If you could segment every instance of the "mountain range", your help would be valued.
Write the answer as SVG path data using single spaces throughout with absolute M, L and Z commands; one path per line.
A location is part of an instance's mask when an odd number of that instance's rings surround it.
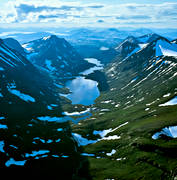
M 175 179 L 177 174 L 176 167 L 176 151 L 177 95 L 177 45 L 176 40 L 170 40 L 157 34 L 152 33 L 141 36 L 129 36 L 123 40 L 117 36 L 118 31 L 114 29 L 109 29 L 110 36 L 115 36 L 114 43 L 100 44 L 94 53 L 87 50 L 87 46 L 94 47 L 89 39 L 82 53 L 87 53 L 97 60 L 98 67 L 104 63 L 104 67 L 85 75 L 81 72 L 95 66 L 79 54 L 82 44 L 71 44 L 63 38 L 51 35 L 27 42 L 21 45 L 14 38 L 0 39 L 0 110 L 0 149 L 1 167 L 5 170 L 12 169 L 18 173 L 22 170 L 31 170 L 31 176 L 39 173 L 41 177 L 46 176 L 58 177 L 58 173 L 68 179 Z M 91 106 L 85 106 L 72 103 L 60 94 L 70 92 L 66 88 L 67 81 L 79 77 L 96 81 L 101 94 Z M 84 40 L 85 36 L 93 32 L 82 29 L 82 33 L 75 31 L 71 32 L 75 36 Z M 79 116 L 80 121 L 73 124 L 70 120 Z M 95 37 L 106 35 L 99 32 Z M 93 84 L 87 83 L 90 88 Z M 87 115 L 88 110 L 92 115 Z

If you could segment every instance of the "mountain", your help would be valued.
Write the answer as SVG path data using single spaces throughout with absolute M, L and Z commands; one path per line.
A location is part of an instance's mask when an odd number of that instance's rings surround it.
M 120 33 L 119 30 L 115 29 L 116 28 L 100 29 L 93 29 L 79 28 L 77 29 L 76 29 L 69 31 L 67 36 L 65 36 L 65 37 L 69 43 L 70 42 L 80 54 L 84 57 L 94 57 L 92 56 L 100 52 L 100 48 L 102 47 L 111 48 L 121 41 Z
M 81 69 L 90 67 L 66 40 L 53 36 L 49 36 L 27 43 L 23 45 L 25 55 L 19 51 L 20 47 L 13 41 L 9 41 L 9 45 L 6 41 L 0 40 L 0 120 L 0 166 L 4 172 L 0 175 L 11 175 L 11 169 L 18 176 L 23 171 L 30 177 L 38 175 L 42 177 L 72 179 L 176 179 L 177 172 L 176 168 L 177 150 L 176 141 L 177 133 L 177 89 L 176 85 L 177 79 L 177 47 L 176 40 L 172 41 L 153 33 L 140 36 L 130 36 L 113 47 L 103 43 L 99 43 L 96 50 L 97 59 L 87 57 L 88 61 L 97 64 L 93 69 L 102 69 L 78 78 L 88 80 L 82 85 L 81 81 L 75 82 Z M 71 105 L 65 98 L 60 97 L 63 87 L 55 82 L 64 79 L 68 82 L 70 78 L 75 79 L 70 82 L 79 94 L 79 100 L 82 93 L 78 86 L 80 82 L 84 92 L 85 86 L 89 98 L 91 94 L 89 88 L 98 87 L 101 92 L 97 91 L 100 96 L 89 106 L 78 104 Z M 122 33 L 112 27 L 108 31 L 113 34 Z M 91 32 L 83 29 L 83 36 Z M 104 69 L 98 59 L 105 64 Z M 88 44 L 88 48 L 95 45 Z M 147 30 L 143 28 L 140 32 Z
M 129 36 L 134 36 L 136 37 L 141 36 L 145 34 L 149 34 L 153 33 L 151 30 L 147 29 L 132 29 L 126 30 L 128 29 L 121 30 L 114 28 L 95 28 L 90 29 L 84 28 L 79 28 L 77 29 L 76 29 L 69 31 L 67 36 L 65 38 L 74 45 L 92 45 L 96 45 L 96 46 L 102 43 L 103 43 L 102 45 L 110 47 L 116 46 L 118 42 L 125 38 Z M 87 44 L 86 43 L 87 41 Z
M 9 31 L 8 29 L 4 29 L 2 32 L 2 35 L 4 31 L 5 32 L 4 35 L 1 36 L 1 38 L 5 39 L 9 38 L 13 38 L 14 40 L 14 38 L 19 42 L 21 43 L 19 44 L 23 44 L 30 41 L 38 39 L 42 37 L 44 37 L 52 35 L 52 33 L 50 33 L 46 31 L 47 32 L 43 32 L 39 31 L 37 33 L 34 29 L 30 31 L 26 29 L 18 31 L 19 30 L 11 30 Z
M 37 102 L 44 97 L 45 97 L 52 94 L 52 92 L 54 96 L 54 91 L 50 90 L 50 88 L 52 88 L 53 81 L 49 78 L 48 78 L 40 73 L 27 59 L 18 52 L 13 49 L 11 49 L 3 43 L 4 40 L 1 40 L 0 49 L 1 60 L 0 62 L 2 83 L 1 84 L 2 87 L 1 92 L 2 95 L 5 103 L 9 104 L 8 99 L 11 99 L 10 98 L 18 100 L 19 102 L 23 102 L 27 105 L 30 101 L 33 102 Z M 26 101 L 22 98 L 23 94 L 29 94 L 29 102 L 25 102 Z M 56 103 L 56 96 L 55 96 L 50 100 L 54 99 Z M 21 89 L 23 92 L 21 97 L 20 95 Z M 33 74 L 33 77 L 31 77 L 31 74 Z M 30 95 L 32 96 L 30 99 Z M 13 98 L 11 97 L 15 97 L 17 98 Z M 17 94 L 14 93 L 16 92 Z
M 77 52 L 66 40 L 62 38 L 58 38 L 57 36 L 53 35 L 36 40 L 35 40 L 25 44 L 23 44 L 23 48 L 25 48 L 27 52 L 27 59 L 28 59 L 37 67 L 51 74 L 61 78 L 64 77 L 71 77 L 76 75 L 80 72 L 92 66 L 91 64 L 84 60 L 83 59 Z
M 155 33 L 149 33 L 151 34 L 147 34 L 139 37 L 137 39 L 139 43 L 149 43 L 155 40 L 161 36 Z
M 160 37 L 159 35 L 155 34 L 148 34 L 143 36 L 142 36 L 135 38 L 137 37 L 131 36 L 127 37 L 123 42 L 118 45 L 115 49 L 118 53 L 117 56 L 118 54 L 120 59 L 120 56 L 123 60 L 126 57 L 128 57 L 140 50 L 142 49 L 150 43 Z
M 164 128 L 170 129 L 172 127 L 176 128 L 177 122 L 177 104 L 176 97 L 177 91 L 176 87 L 177 77 L 177 45 L 171 42 L 167 39 L 157 35 L 150 39 L 145 36 L 138 39 L 130 37 L 121 43 L 116 50 L 123 56 L 117 55 L 112 63 L 108 64 L 102 72 L 105 76 L 106 83 L 108 84 L 109 90 L 102 92 L 93 107 L 95 110 L 92 117 L 95 120 L 82 121 L 79 127 L 76 126 L 72 129 L 91 144 L 83 146 L 84 153 L 90 154 L 88 157 L 90 164 L 90 174 L 96 179 L 109 179 L 113 178 L 120 179 L 159 179 L 162 177 L 165 179 L 174 179 L 176 176 L 176 162 L 177 154 L 175 153 L 177 149 L 175 130 L 172 136 L 166 136 L 167 133 L 161 133 Z M 146 43 L 143 48 L 137 46 L 137 43 Z M 92 79 L 97 80 L 96 76 Z
M 61 104 L 62 100 L 59 95 L 60 89 L 55 85 L 50 77 L 40 71 L 34 66 L 23 56 L 17 51 L 6 46 L 3 40 L 0 40 L 0 110 L 0 158 L 1 160 L 0 165 L 1 167 L 0 172 L 7 177 L 12 173 L 14 177 L 19 177 L 19 175 L 22 171 L 29 174 L 27 175 L 32 178 L 36 176 L 45 177 L 53 177 L 64 176 L 68 179 L 76 178 L 85 176 L 82 172 L 79 174 L 83 166 L 85 172 L 87 165 L 87 161 L 78 152 L 78 145 L 72 136 L 68 119 L 62 115 Z
M 5 44 L 12 49 L 16 50 L 18 52 L 22 55 L 25 56 L 25 50 L 24 49 L 18 41 L 12 38 L 5 38 L 7 39 L 3 39 L 4 44 Z
M 119 56 L 119 59 L 123 59 L 122 60 L 127 57 L 132 55 L 134 53 L 145 47 L 146 45 L 154 40 L 155 40 L 160 37 L 159 35 L 152 33 L 151 34 L 147 34 L 139 37 L 129 36 L 126 39 L 119 43 L 118 44 L 116 47 L 112 48 L 104 47 L 104 46 L 99 49 L 99 51 L 98 51 L 94 54 L 91 56 L 97 59 L 103 63 L 103 64 L 107 64 L 115 60 L 113 59 L 117 56 Z

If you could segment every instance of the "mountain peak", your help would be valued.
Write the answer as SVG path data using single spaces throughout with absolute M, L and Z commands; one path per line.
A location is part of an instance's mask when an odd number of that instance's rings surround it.
M 46 40 L 52 39 L 55 40 L 56 39 L 60 39 L 55 35 L 49 35 L 51 36 L 46 36 L 41 39 Z
M 137 39 L 139 42 L 140 43 L 150 43 L 157 40 L 157 39 L 162 38 L 161 36 L 155 33 L 151 33 L 144 35 L 137 38 Z

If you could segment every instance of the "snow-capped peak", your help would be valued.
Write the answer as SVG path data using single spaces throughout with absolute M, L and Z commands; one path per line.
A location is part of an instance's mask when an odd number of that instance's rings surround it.
M 42 40 L 46 40 L 50 38 L 52 36 L 47 36 L 42 38 L 44 39 Z

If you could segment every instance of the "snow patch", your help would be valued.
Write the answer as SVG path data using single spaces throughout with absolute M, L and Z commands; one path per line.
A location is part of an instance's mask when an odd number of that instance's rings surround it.
M 85 111 L 77 112 L 68 113 L 70 112 L 65 112 L 61 113 L 64 115 L 71 116 L 79 116 L 84 114 L 90 112 L 90 108 L 87 108 Z
M 10 89 L 9 87 L 8 91 L 13 94 L 17 96 L 21 99 L 27 102 L 35 102 L 35 99 L 29 95 L 22 93 L 18 90 L 14 89 Z
M 149 43 L 145 43 L 141 44 L 138 44 L 141 49 L 145 48 L 148 44 Z
M 127 122 L 125 123 L 124 123 L 113 129 L 111 128 L 107 130 L 104 130 L 100 131 L 94 130 L 93 133 L 95 135 L 100 135 L 101 138 L 96 140 L 88 140 L 88 139 L 83 137 L 79 134 L 75 133 L 72 133 L 72 134 L 74 138 L 78 143 L 79 146 L 85 146 L 91 144 L 93 144 L 100 141 L 105 140 L 116 140 L 121 138 L 120 136 L 114 135 L 106 137 L 105 137 L 108 133 L 113 132 L 118 129 L 128 124 L 128 122 Z
M 58 128 L 57 131 L 59 132 L 63 131 L 63 128 Z
M 107 47 L 102 46 L 100 49 L 102 51 L 106 51 L 110 49 Z
M 172 94 L 170 93 L 163 95 L 163 97 L 168 97 Z
M 2 67 L 0 67 L 0 71 L 4 71 L 5 69 Z
M 4 141 L 0 141 L 0 152 L 1 152 L 5 153 L 4 149 L 4 145 L 5 145 Z
M 7 125 L 1 124 L 0 125 L 0 129 L 8 129 Z
M 40 116 L 42 117 L 37 117 L 38 120 L 43 121 L 53 122 L 57 122 L 61 123 L 66 122 L 73 119 L 69 118 L 70 117 L 56 117 L 44 116 Z
M 12 165 L 23 166 L 25 165 L 23 164 L 25 164 L 27 160 L 19 161 L 17 161 L 12 158 L 11 158 L 4 164 L 8 167 Z
M 118 158 L 116 159 L 117 161 L 126 160 L 126 157 L 122 158 Z
M 32 151 L 32 153 L 26 153 L 25 156 L 26 158 L 31 157 L 33 157 L 45 154 L 51 152 L 48 150 L 40 150 L 38 151 Z
M 89 140 L 76 133 L 72 133 L 72 134 L 74 138 L 77 142 L 79 146 L 85 146 L 89 144 L 92 144 L 97 142 L 97 140 Z
M 163 104 L 158 105 L 160 106 L 168 106 L 177 105 L 177 96 L 175 97 L 169 101 Z
M 156 139 L 155 140 L 159 138 L 161 135 L 165 135 L 172 138 L 177 138 L 177 126 L 169 126 L 171 127 L 166 127 L 162 129 L 162 131 L 155 133 L 152 137 L 152 139 Z
M 46 58 L 45 63 L 47 68 L 51 71 L 56 71 L 56 68 L 52 66 L 52 61 L 47 59 Z
M 156 56 L 163 56 L 161 55 L 168 56 L 177 56 L 177 44 L 171 44 L 164 40 L 158 40 L 156 44 Z
M 107 156 L 111 156 L 116 153 L 116 150 L 115 149 L 111 149 L 113 150 L 109 153 L 106 153 Z
M 45 36 L 47 37 L 43 37 L 43 40 L 51 39 L 49 38 L 52 36 Z
M 82 153 L 80 154 L 83 156 L 87 156 L 92 157 L 96 156 L 94 154 Z

